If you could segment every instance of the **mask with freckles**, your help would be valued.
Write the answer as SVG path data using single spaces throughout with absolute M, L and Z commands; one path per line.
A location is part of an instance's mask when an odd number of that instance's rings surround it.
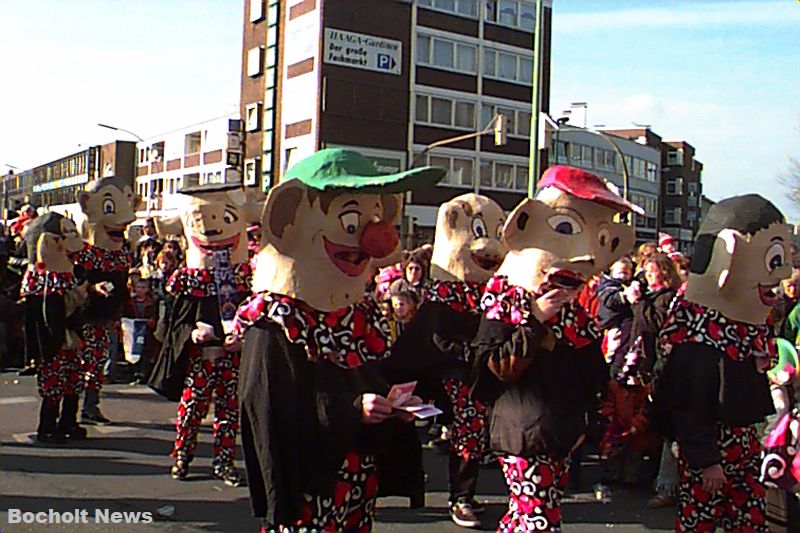
M 73 221 L 55 212 L 49 212 L 39 217 L 29 225 L 25 237 L 29 254 L 29 260 L 44 267 L 48 272 L 73 272 L 73 265 L 69 258 L 69 254 L 80 251 L 84 244 Z
M 257 292 L 268 291 L 301 300 L 317 310 L 330 311 L 352 305 L 363 298 L 366 286 L 376 267 L 398 251 L 399 239 L 394 227 L 401 218 L 402 192 L 424 185 L 433 185 L 444 176 L 445 170 L 434 167 L 422 167 L 391 175 L 380 175 L 370 161 L 356 152 L 339 149 L 326 149 L 300 162 L 287 173 L 285 181 L 270 191 L 263 211 L 261 245 L 252 287 Z
M 165 217 L 155 221 L 157 233 L 161 236 L 174 235 L 184 235 L 187 243 L 186 252 L 186 266 L 192 268 L 213 268 L 215 251 L 229 250 L 231 264 L 248 263 L 246 227 L 259 218 L 261 205 L 255 202 L 248 202 L 244 193 L 238 185 L 223 184 L 215 186 L 205 186 L 181 190 L 180 215 L 173 217 Z
M 632 226 L 613 221 L 619 212 L 641 211 L 609 188 L 601 178 L 582 170 L 566 166 L 556 166 L 548 169 L 539 182 L 539 190 L 535 199 L 526 199 L 514 209 L 504 227 L 503 238 L 509 252 L 497 273 L 508 277 L 509 283 L 535 293 L 542 293 L 554 288 L 577 288 L 594 274 L 606 269 L 619 258 L 629 252 L 635 241 L 635 234 Z
M 105 177 L 96 181 L 86 190 L 78 192 L 77 199 L 86 218 L 83 227 L 84 236 L 90 244 L 106 250 L 119 250 L 124 246 L 126 227 L 135 220 L 135 200 L 130 186 L 122 178 L 114 177 Z
M 489 279 L 501 264 L 506 254 L 506 248 L 502 241 L 502 233 L 506 217 L 499 204 L 485 196 L 469 193 L 454 198 L 440 207 L 437 222 L 431 264 L 431 279 L 445 281 L 457 281 L 483 282 Z
M 787 224 L 781 212 L 771 203 L 759 195 L 752 194 L 725 199 L 712 206 L 701 225 L 696 239 L 685 296 L 688 300 L 716 310 L 730 319 L 750 324 L 764 324 L 777 298 L 775 290 L 781 281 L 791 275 L 790 252 L 791 226 Z

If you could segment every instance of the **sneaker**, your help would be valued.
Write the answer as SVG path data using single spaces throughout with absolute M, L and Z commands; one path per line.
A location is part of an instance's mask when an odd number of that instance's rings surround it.
M 213 473 L 214 477 L 223 481 L 227 485 L 231 487 L 237 487 L 241 485 L 242 481 L 237 469 L 232 465 L 223 465 L 219 464 L 214 466 Z
M 180 456 L 175 462 L 171 469 L 170 473 L 172 478 L 178 480 L 185 480 L 188 474 L 188 470 L 190 461 Z
M 677 498 L 671 495 L 664 493 L 658 493 L 650 499 L 647 503 L 647 507 L 653 509 L 657 509 L 661 508 L 672 507 L 677 504 Z
M 460 501 L 451 506 L 450 513 L 452 519 L 454 523 L 462 527 L 469 528 L 479 528 L 481 524 L 474 511 L 470 502 L 464 501 Z
M 111 421 L 102 414 L 99 409 L 92 413 L 81 413 L 81 423 L 93 425 L 103 425 L 110 424 Z
M 473 497 L 469 502 L 474 513 L 476 514 L 480 514 L 484 513 L 485 509 L 484 504 L 480 502 Z
M 41 443 L 50 444 L 64 444 L 66 440 L 65 436 L 59 431 L 55 431 L 51 433 L 41 433 L 37 432 L 36 437 L 37 442 Z
M 67 440 L 84 440 L 87 436 L 87 430 L 79 425 L 76 425 L 70 428 L 64 428 L 61 430 Z

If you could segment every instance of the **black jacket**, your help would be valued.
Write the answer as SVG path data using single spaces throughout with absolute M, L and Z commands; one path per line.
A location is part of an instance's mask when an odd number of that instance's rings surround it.
M 559 457 L 566 457 L 578 439 L 586 431 L 588 412 L 595 407 L 608 377 L 608 370 L 597 342 L 580 349 L 558 342 L 553 352 L 537 348 L 537 341 L 547 332 L 541 324 L 517 327 L 483 317 L 473 347 L 476 357 L 474 394 L 479 400 L 493 404 L 489 428 L 491 448 L 497 452 L 527 457 L 545 453 Z M 503 384 L 486 367 L 490 358 L 506 357 L 510 353 L 534 359 L 517 383 Z
M 355 369 L 343 369 L 326 360 L 310 363 L 303 348 L 290 342 L 278 324 L 262 319 L 245 332 L 240 378 L 242 438 L 253 515 L 263 518 L 272 526 L 292 523 L 300 519 L 304 493 L 332 497 L 336 475 L 348 450 L 357 449 L 376 455 L 380 495 L 410 496 L 412 506 L 423 506 L 424 494 L 421 448 L 413 425 L 391 420 L 374 426 L 361 423 L 361 394 L 369 392 L 387 394 L 389 388 L 376 363 L 367 363 Z
M 633 316 L 630 303 L 621 295 L 624 288 L 622 281 L 618 280 L 607 275 L 603 275 L 598 285 L 597 292 L 598 303 L 597 320 L 599 326 L 603 329 L 607 329 L 621 326 L 624 321 L 630 320 Z
M 732 427 L 745 427 L 760 422 L 774 411 L 766 375 L 757 371 L 753 359 L 749 358 L 744 361 L 734 361 L 719 351 L 705 344 L 683 343 L 675 346 L 667 360 L 663 373 L 656 383 L 655 404 L 653 408 L 653 418 L 660 430 L 670 437 L 678 441 L 682 453 L 691 468 L 703 468 L 720 462 L 720 452 L 717 445 L 719 423 Z
M 642 346 L 644 353 L 644 359 L 641 363 L 641 370 L 647 375 L 652 375 L 658 358 L 657 346 L 657 338 L 666 319 L 670 306 L 676 295 L 676 289 L 666 288 L 655 291 L 649 291 L 643 294 L 641 299 L 631 306 L 633 317 L 630 335 L 631 342 L 635 342 L 638 337 L 642 337 Z M 611 375 L 615 377 L 625 363 L 623 353 L 621 357 L 616 357 L 612 364 Z

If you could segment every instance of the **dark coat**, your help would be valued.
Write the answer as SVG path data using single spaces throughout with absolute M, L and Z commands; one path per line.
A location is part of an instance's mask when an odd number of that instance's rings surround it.
M 541 324 L 534 323 L 524 326 L 514 326 L 483 317 L 473 345 L 475 352 L 475 376 L 474 395 L 477 399 L 493 405 L 489 428 L 491 449 L 502 453 L 526 457 L 542 454 L 565 458 L 578 439 L 586 430 L 589 411 L 598 406 L 599 396 L 608 380 L 608 371 L 597 341 L 579 349 L 558 342 L 552 351 L 539 349 L 537 341 L 547 332 Z M 531 357 L 532 361 L 518 381 L 510 384 L 501 383 L 486 366 L 490 358 L 504 357 L 511 353 L 524 357 Z
M 616 327 L 620 327 L 622 323 L 631 319 L 633 315 L 630 303 L 621 295 L 624 288 L 622 281 L 611 277 L 607 275 L 603 275 L 598 285 L 597 292 L 598 305 L 597 318 L 598 325 L 603 329 L 608 329 Z
M 757 371 L 752 356 L 743 361 L 734 361 L 721 352 L 707 345 L 694 343 L 682 343 L 673 347 L 660 378 L 656 381 L 655 404 L 653 408 L 653 416 L 657 426 L 665 435 L 678 441 L 682 453 L 691 468 L 703 468 L 719 463 L 721 458 L 717 443 L 719 423 L 732 427 L 745 427 L 759 422 L 774 412 L 769 386 L 766 375 Z
M 389 388 L 375 363 L 367 363 L 355 369 L 345 369 L 326 361 L 310 362 L 303 347 L 290 342 L 279 325 L 263 318 L 247 330 L 244 339 L 239 392 L 242 422 L 242 441 L 253 513 L 273 526 L 292 523 L 300 519 L 304 493 L 332 497 L 337 473 L 348 451 L 358 449 L 375 454 L 381 495 L 398 495 L 411 497 L 412 506 L 423 506 L 424 494 L 421 448 L 412 424 L 403 424 L 393 420 L 376 425 L 366 425 L 361 422 L 361 394 L 370 392 L 386 395 Z

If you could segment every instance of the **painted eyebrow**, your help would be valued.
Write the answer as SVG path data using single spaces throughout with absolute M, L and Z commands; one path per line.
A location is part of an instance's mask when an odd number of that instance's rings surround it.
M 110 198 L 114 196 L 109 192 L 105 192 L 103 195 L 104 197 L 109 198 Z
M 771 242 L 777 241 L 782 242 L 784 242 L 784 240 L 782 237 L 778 236 L 774 236 L 773 238 L 772 236 Z
M 234 206 L 230 204 L 225 204 L 225 207 L 230 210 L 235 212 L 236 210 L 237 212 L 237 207 Z
M 552 208 L 556 211 L 559 212 L 565 211 L 573 214 L 577 217 L 586 225 L 586 221 L 584 217 L 577 211 L 571 208 L 560 206 Z
M 357 201 L 355 200 L 351 200 L 343 204 L 342 208 L 344 208 L 352 206 L 358 207 L 359 205 Z

